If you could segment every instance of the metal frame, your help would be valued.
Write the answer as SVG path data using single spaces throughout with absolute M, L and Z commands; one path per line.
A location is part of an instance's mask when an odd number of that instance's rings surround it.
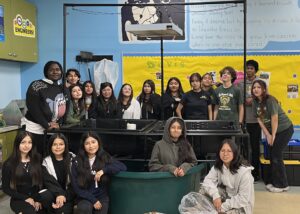
M 247 0 L 233 0 L 229 1 L 210 1 L 198 2 L 176 3 L 169 3 L 168 5 L 205 5 L 228 4 L 243 4 L 244 16 L 244 27 L 243 31 L 244 43 L 243 57 L 244 63 L 244 80 L 246 80 L 246 64 L 247 44 L 247 40 L 246 36 L 247 32 L 247 27 L 246 23 L 247 19 Z M 67 3 L 63 5 L 63 71 L 65 74 L 66 66 L 66 39 L 67 33 L 66 29 L 67 23 L 67 8 L 72 7 L 111 7 L 132 6 L 136 6 L 137 4 L 86 4 L 88 3 L 81 4 L 71 3 Z M 161 95 L 163 95 L 164 91 L 164 81 L 163 66 L 164 68 L 163 61 L 163 46 L 162 37 L 161 40 L 161 91 Z M 165 4 L 159 3 L 161 4 L 139 4 L 141 6 L 166 6 L 166 4 Z M 244 81 L 244 91 L 246 91 L 246 81 Z M 244 123 L 245 121 L 246 115 L 246 111 L 244 111 Z M 63 75 L 63 82 L 65 85 L 65 75 Z M 244 100 L 246 99 L 245 92 L 244 94 Z M 244 103 L 244 108 L 245 106 L 245 101 Z

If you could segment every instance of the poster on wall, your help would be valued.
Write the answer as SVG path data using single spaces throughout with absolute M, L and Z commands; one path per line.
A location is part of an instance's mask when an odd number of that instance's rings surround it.
M 138 37 L 131 33 L 125 31 L 125 26 L 132 24 L 143 24 L 168 23 L 172 23 L 176 24 L 179 28 L 183 30 L 183 35 L 174 37 L 164 37 L 164 40 L 185 40 L 185 5 L 176 5 L 168 6 L 168 4 L 173 3 L 185 3 L 185 0 L 119 0 L 119 4 L 136 4 L 136 6 L 125 6 L 121 7 L 120 12 L 120 22 L 121 42 L 125 42 L 132 43 L 139 41 L 159 40 L 161 38 L 145 37 Z M 145 6 L 140 4 L 165 4 L 165 6 Z
M 292 121 L 294 125 L 300 125 L 300 110 L 298 90 L 299 90 L 300 79 L 295 74 L 295 70 L 299 69 L 300 59 L 298 55 L 281 55 L 279 56 L 255 56 L 255 60 L 259 61 L 261 70 L 258 71 L 257 75 L 265 81 L 269 83 L 268 92 L 275 97 L 281 104 L 283 109 Z M 166 89 L 166 84 L 170 77 L 178 77 L 182 84 L 184 91 L 189 91 L 190 89 L 189 77 L 191 73 L 197 72 L 202 75 L 208 72 L 214 72 L 214 81 L 219 83 L 220 79 L 219 71 L 226 66 L 229 65 L 233 66 L 237 72 L 242 72 L 243 68 L 243 58 L 240 56 L 206 56 L 184 55 L 180 56 L 177 54 L 173 55 L 169 54 L 164 57 L 164 89 Z M 161 89 L 160 72 L 160 58 L 158 53 L 157 56 L 148 56 L 145 54 L 136 54 L 135 56 L 132 54 L 124 54 L 122 58 L 123 81 L 132 85 L 135 97 L 138 96 L 142 89 L 143 80 L 152 79 L 155 84 L 157 93 L 160 93 Z M 272 83 L 270 81 L 272 75 Z M 290 97 L 287 96 L 287 92 Z
M 298 98 L 298 85 L 296 84 L 291 84 L 287 85 L 287 92 L 288 98 L 293 99 Z
M 270 83 L 271 74 L 272 73 L 268 72 L 261 71 L 259 77 L 261 79 L 265 81 L 268 87 L 269 87 Z
M 3 42 L 5 40 L 4 27 L 4 13 L 3 6 L 0 5 L 0 42 Z

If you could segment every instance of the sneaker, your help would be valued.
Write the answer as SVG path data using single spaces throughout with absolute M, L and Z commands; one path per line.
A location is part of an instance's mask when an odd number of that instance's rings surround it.
M 270 191 L 270 189 L 274 187 L 272 184 L 267 184 L 266 187 L 267 190 Z
M 286 187 L 282 189 L 285 191 L 288 191 L 289 190 L 289 186 Z
M 288 186 L 284 188 L 278 188 L 273 186 L 273 187 L 270 188 L 269 191 L 275 193 L 280 193 L 286 191 L 290 190 L 289 189 L 289 187 Z

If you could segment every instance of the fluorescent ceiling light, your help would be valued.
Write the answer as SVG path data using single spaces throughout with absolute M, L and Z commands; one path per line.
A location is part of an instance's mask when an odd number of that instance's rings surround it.
M 177 36 L 181 36 L 183 35 L 183 31 L 178 26 L 173 23 L 156 23 L 154 24 L 130 24 L 125 26 L 125 31 L 133 34 L 139 37 L 162 37 Z

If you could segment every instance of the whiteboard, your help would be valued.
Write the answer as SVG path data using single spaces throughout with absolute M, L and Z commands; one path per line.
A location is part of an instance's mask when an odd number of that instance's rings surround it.
M 300 12 L 298 0 L 252 0 L 247 2 L 247 47 L 248 51 L 275 51 L 282 52 L 287 51 L 300 51 Z M 220 5 L 191 5 L 187 11 L 189 15 L 190 25 L 189 31 L 190 47 L 193 50 L 201 50 L 206 51 L 219 50 L 236 51 L 243 50 L 243 40 L 244 36 L 243 27 L 244 20 L 243 9 L 243 4 L 222 4 Z M 190 2 L 202 2 L 198 0 L 190 0 Z

